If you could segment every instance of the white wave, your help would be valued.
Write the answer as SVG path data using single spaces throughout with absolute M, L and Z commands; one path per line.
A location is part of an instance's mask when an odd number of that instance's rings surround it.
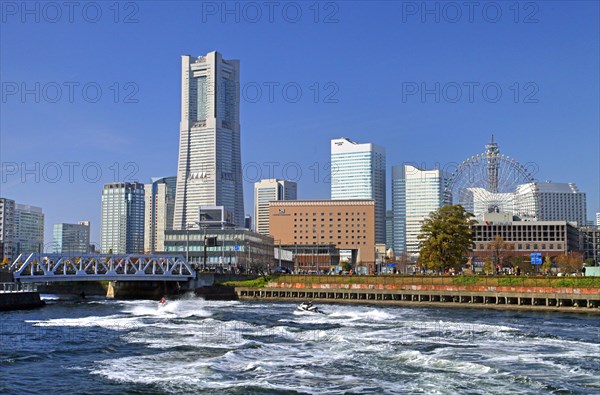
M 484 365 L 471 362 L 445 359 L 437 357 L 433 355 L 425 355 L 416 350 L 407 350 L 394 355 L 394 358 L 407 364 L 421 367 L 437 369 L 454 372 L 463 373 L 467 373 L 473 375 L 489 373 L 492 369 L 491 367 Z
M 55 300 L 59 300 L 62 298 L 58 295 L 52 294 L 40 294 L 40 299 L 46 301 Z

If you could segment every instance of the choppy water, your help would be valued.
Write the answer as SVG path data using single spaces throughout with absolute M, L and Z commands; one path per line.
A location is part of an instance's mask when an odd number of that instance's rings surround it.
M 295 311 L 295 305 L 286 303 L 209 302 L 190 297 L 170 302 L 162 309 L 153 301 L 65 300 L 50 297 L 45 308 L 33 311 L 0 313 L 0 394 L 105 393 L 181 393 L 233 394 L 262 393 L 364 393 L 485 394 L 600 393 L 600 317 L 560 313 L 506 312 L 487 310 L 431 309 L 337 305 L 323 305 L 324 315 Z

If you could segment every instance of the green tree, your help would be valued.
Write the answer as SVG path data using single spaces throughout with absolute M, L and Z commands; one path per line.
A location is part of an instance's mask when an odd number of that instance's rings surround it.
M 585 266 L 594 266 L 595 264 L 594 258 L 587 258 L 585 261 Z
M 546 256 L 544 259 L 544 261 L 542 267 L 542 271 L 546 274 L 550 274 L 552 267 L 552 262 L 550 256 Z
M 342 267 L 343 271 L 348 271 L 348 272 L 353 268 L 351 263 L 348 261 L 346 261 L 342 263 Z
M 466 255 L 471 251 L 472 245 L 471 230 L 470 226 L 476 222 L 472 220 L 473 214 L 466 212 L 464 208 L 460 205 L 453 205 L 451 206 L 443 206 L 426 218 L 421 228 L 421 232 L 418 236 L 420 251 L 419 262 L 426 267 L 430 269 L 442 271 L 452 268 L 459 270 L 464 263 Z
M 493 274 L 494 272 L 494 268 L 493 263 L 491 257 L 487 256 L 484 260 L 483 272 L 487 275 Z

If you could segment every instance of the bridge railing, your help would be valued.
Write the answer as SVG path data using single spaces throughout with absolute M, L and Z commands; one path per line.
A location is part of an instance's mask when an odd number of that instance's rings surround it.
M 37 288 L 36 284 L 32 283 L 5 282 L 0 283 L 0 292 L 5 293 L 28 292 L 36 292 Z
M 173 281 L 184 281 L 195 277 L 195 272 L 189 263 L 181 256 L 126 254 L 85 254 L 75 255 L 50 253 L 46 254 L 33 253 L 31 254 L 22 254 L 11 264 L 10 269 L 15 279 L 22 281 L 32 281 L 36 280 L 47 281 L 109 280 L 144 281 L 160 280 Z

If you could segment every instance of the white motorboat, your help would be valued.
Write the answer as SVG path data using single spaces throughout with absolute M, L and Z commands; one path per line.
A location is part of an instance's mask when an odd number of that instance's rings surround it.
M 303 311 L 315 313 L 319 313 L 324 314 L 324 312 L 320 311 L 317 306 L 313 305 L 312 302 L 308 301 L 310 302 L 304 302 L 302 303 L 298 306 L 297 307 L 298 310 Z

